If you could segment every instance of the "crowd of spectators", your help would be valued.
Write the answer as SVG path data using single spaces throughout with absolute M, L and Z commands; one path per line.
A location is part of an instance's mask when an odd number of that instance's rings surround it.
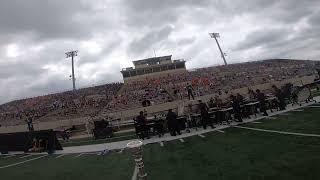
M 116 111 L 145 106 L 150 106 L 180 99 L 188 98 L 188 88 L 190 97 L 190 87 L 192 87 L 192 92 L 195 97 L 204 95 L 231 91 L 231 90 L 280 80 L 309 75 L 317 74 L 314 61 L 292 60 L 285 60 L 270 60 L 233 64 L 225 66 L 217 66 L 192 70 L 184 72 L 180 72 L 159 77 L 148 77 L 139 80 L 126 83 L 114 83 L 98 86 L 80 89 L 75 92 L 70 91 L 42 96 L 14 101 L 0 105 L 0 125 L 7 121 L 11 126 L 22 123 L 31 116 L 35 120 L 44 121 L 51 118 L 58 119 L 58 117 L 67 118 L 78 116 L 82 116 L 86 113 L 90 114 L 97 113 L 102 110 L 107 113 Z
M 269 60 L 243 63 L 233 64 L 226 66 L 218 66 L 198 69 L 181 73 L 169 74 L 165 75 L 165 76 L 141 79 L 138 81 L 130 82 L 125 84 L 121 93 L 113 100 L 112 100 L 107 109 L 110 111 L 114 111 L 144 106 L 143 104 L 146 100 L 151 102 L 150 105 L 163 103 L 179 99 L 188 98 L 188 84 L 192 85 L 193 90 L 193 94 L 195 97 L 209 94 L 227 92 L 231 90 L 265 83 L 309 75 L 316 74 L 315 63 L 314 61 L 293 60 Z
M 121 87 L 123 83 L 112 83 L 103 85 L 80 89 L 75 91 L 76 92 L 70 91 L 46 95 L 42 96 L 19 100 L 14 101 L 4 104 L 0 106 L 0 124 L 9 125 L 15 125 L 23 123 L 27 119 L 31 117 L 35 120 L 44 120 L 51 116 L 56 119 L 60 118 L 77 116 L 81 115 L 86 112 L 90 113 L 98 111 L 106 106 L 113 98 Z

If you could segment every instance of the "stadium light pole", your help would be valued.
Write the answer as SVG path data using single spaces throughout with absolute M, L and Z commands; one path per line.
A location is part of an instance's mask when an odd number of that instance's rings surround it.
M 217 39 L 218 38 L 220 37 L 219 33 L 209 33 L 210 37 L 215 39 L 215 40 L 220 51 L 222 57 L 224 61 L 224 64 L 227 65 L 227 62 L 225 58 L 225 53 L 223 53 L 219 43 Z
M 75 82 L 74 67 L 74 56 L 77 56 L 78 51 L 77 50 L 75 51 L 71 51 L 64 54 L 66 54 L 66 58 L 67 58 L 71 57 L 72 61 L 72 77 L 73 87 L 73 91 L 77 90 L 76 89 Z

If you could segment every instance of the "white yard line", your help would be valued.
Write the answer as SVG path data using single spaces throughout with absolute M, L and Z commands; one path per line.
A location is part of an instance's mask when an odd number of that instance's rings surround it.
M 159 141 L 160 146 L 163 147 L 164 145 L 165 144 L 161 141 L 160 143 Z
M 120 150 L 119 153 L 123 153 L 124 149 L 124 148 Z
M 294 110 L 291 111 L 295 112 L 303 112 L 305 110 L 301 109 L 298 109 Z
M 252 121 L 254 122 L 249 122 L 251 123 L 258 124 L 263 123 L 258 121 Z
M 264 129 L 254 128 L 239 126 L 234 126 L 232 127 L 238 128 L 252 130 L 256 131 L 269 132 L 281 134 L 292 135 L 302 136 L 311 137 L 320 137 L 320 135 L 318 134 L 310 134 L 302 133 L 288 132 L 282 131 L 270 130 Z
M 221 130 L 216 130 L 216 131 L 221 133 L 225 133 L 225 131 Z
M 293 115 L 289 113 L 282 113 L 278 115 L 286 116 Z
M 185 142 L 184 139 L 181 138 L 179 139 L 181 143 L 184 143 Z
M 66 155 L 67 154 L 61 154 L 58 156 L 54 158 L 60 158 Z
M 30 159 L 20 162 L 8 165 L 5 166 L 1 166 L 0 169 L 2 169 L 15 166 L 25 163 L 39 159 L 45 157 L 49 155 L 45 155 L 43 156 L 42 156 Z
M 81 153 L 76 156 L 74 157 L 77 158 L 83 155 L 83 153 Z
M 7 155 L 2 159 L 6 159 L 11 157 L 15 157 L 15 155 Z
M 202 134 L 198 134 L 199 137 L 204 138 L 206 137 Z
M 121 138 L 130 137 L 135 137 L 136 135 L 134 134 L 132 135 L 120 136 L 111 138 L 103 139 L 92 140 L 76 141 L 71 141 L 63 143 L 61 144 L 73 144 L 84 143 L 97 142 L 101 141 L 112 140 Z
M 138 170 L 136 166 L 135 166 L 133 174 L 131 180 L 137 180 L 137 176 Z
M 269 117 L 264 117 L 267 119 L 278 119 L 276 117 L 268 116 Z
M 33 156 L 33 154 L 29 154 L 29 155 L 19 157 L 20 159 L 25 158 L 32 156 Z

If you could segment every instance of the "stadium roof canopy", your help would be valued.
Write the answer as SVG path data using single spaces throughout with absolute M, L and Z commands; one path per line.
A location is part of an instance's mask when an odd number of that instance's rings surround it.
M 133 61 L 134 66 L 139 65 L 146 64 L 153 65 L 158 64 L 163 61 L 171 61 L 171 59 L 172 55 L 170 55 L 168 56 L 155 57 L 139 60 Z

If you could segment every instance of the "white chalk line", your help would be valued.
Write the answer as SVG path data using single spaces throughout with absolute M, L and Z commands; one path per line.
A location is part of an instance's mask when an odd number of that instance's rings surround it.
M 252 123 L 257 124 L 261 124 L 263 122 L 256 121 L 252 121 L 254 122 L 249 122 Z
M 225 133 L 225 131 L 221 130 L 216 130 L 216 131 L 221 133 Z
M 292 135 L 302 136 L 311 137 L 320 137 L 320 135 L 318 134 L 311 134 L 301 133 L 289 132 L 283 131 L 269 130 L 265 129 L 255 128 L 240 126 L 234 126 L 232 127 L 238 128 L 252 130 L 265 132 L 269 132 L 281 134 Z
M 282 116 L 288 116 L 293 114 L 287 113 L 281 113 L 283 114 L 278 114 Z
M 6 155 L 3 159 L 12 158 L 10 157 L 15 157 L 17 155 Z
M 28 154 L 30 155 L 27 155 L 19 157 L 20 159 L 25 158 L 32 156 L 34 155 L 32 154 Z
M 57 158 L 55 159 L 60 158 L 64 156 L 68 154 L 60 154 L 60 155 L 54 158 Z
M 103 139 L 92 140 L 76 141 L 71 141 L 63 143 L 62 144 L 64 145 L 69 144 L 73 144 L 86 143 L 95 142 L 104 141 L 108 141 L 108 140 L 110 141 L 116 139 L 129 137 L 133 137 L 137 135 L 133 134 L 132 135 L 128 135 L 115 137 L 111 138 Z
M 117 153 L 124 153 L 122 152 L 126 149 L 122 148 L 124 149 L 122 149 Z
M 276 117 L 268 116 L 270 117 L 265 117 L 265 119 L 278 119 Z
M 291 111 L 295 112 L 303 112 L 305 110 L 301 109 L 298 109 L 294 110 Z
M 83 155 L 85 153 L 81 153 L 76 156 L 74 157 L 77 158 Z
M 20 162 L 8 165 L 4 166 L 1 166 L 0 169 L 2 169 L 15 166 L 26 163 L 32 161 L 42 158 L 47 156 L 49 155 L 45 155 L 43 156 L 42 156 L 30 159 Z

